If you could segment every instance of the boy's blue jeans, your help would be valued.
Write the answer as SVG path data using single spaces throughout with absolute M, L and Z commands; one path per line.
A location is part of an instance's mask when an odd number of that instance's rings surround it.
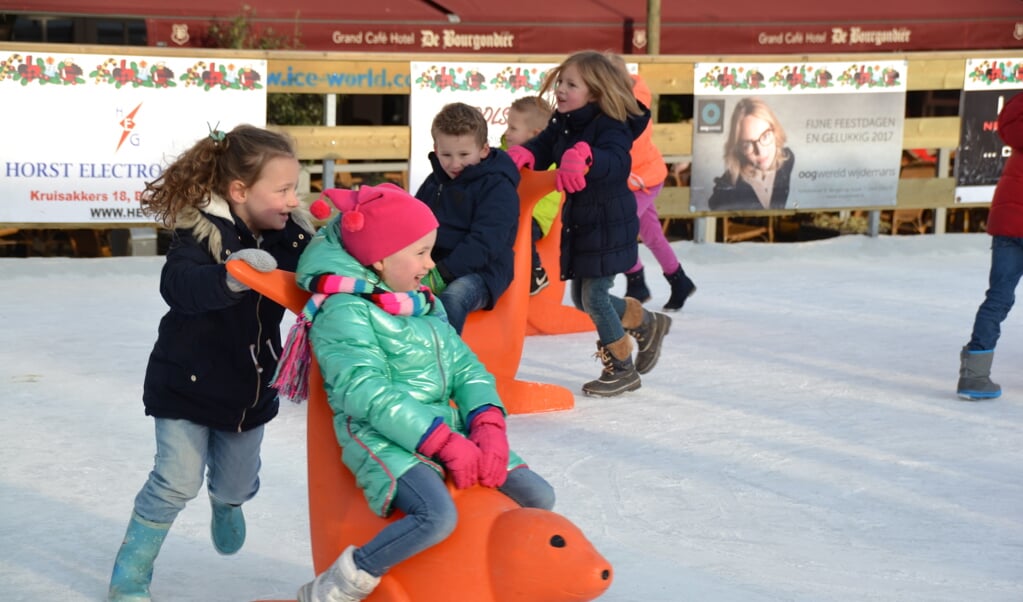
M 236 505 L 252 499 L 259 489 L 260 450 L 264 429 L 263 425 L 244 432 L 219 431 L 182 419 L 155 418 L 155 427 L 157 448 L 154 467 L 147 481 L 135 499 L 135 512 L 144 519 L 157 523 L 172 523 L 187 502 L 196 497 L 203 483 L 204 474 L 208 468 L 208 493 L 221 502 Z
M 1015 290 L 1023 272 L 1023 238 L 1002 236 L 993 236 L 991 248 L 991 263 L 989 277 L 989 286 L 984 300 L 977 311 L 970 340 L 966 349 L 971 351 L 994 350 L 1000 334 L 1000 324 L 1005 320 L 1014 304 Z
M 621 323 L 621 316 L 625 313 L 626 303 L 624 299 L 611 295 L 609 291 L 614 281 L 614 276 L 572 279 L 571 296 L 575 306 L 588 314 L 595 326 L 601 343 L 607 345 L 619 340 L 626 335 Z
M 468 314 L 473 311 L 479 310 L 489 304 L 490 300 L 489 292 L 481 276 L 475 273 L 471 273 L 457 278 L 446 286 L 439 296 L 444 306 L 449 322 L 460 335 L 462 331 Z
M 354 552 L 354 561 L 357 567 L 374 576 L 382 576 L 395 565 L 443 541 L 455 528 L 458 518 L 454 503 L 444 481 L 433 468 L 420 463 L 399 478 L 394 504 L 395 508 L 402 511 L 406 516 L 389 524 L 372 539 Z M 555 497 L 553 489 L 547 481 L 530 469 L 524 467 L 509 471 L 506 483 L 498 489 L 521 506 L 548 509 L 553 508 Z

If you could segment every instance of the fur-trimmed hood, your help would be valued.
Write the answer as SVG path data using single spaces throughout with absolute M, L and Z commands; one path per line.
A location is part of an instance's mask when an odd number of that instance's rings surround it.
M 212 194 L 207 204 L 201 207 L 189 207 L 181 212 L 174 227 L 189 230 L 198 242 L 206 245 L 212 256 L 217 259 L 219 263 L 223 263 L 227 258 L 223 252 L 223 244 L 221 230 L 210 220 L 208 216 L 218 217 L 234 223 L 236 217 L 231 210 L 230 205 L 227 201 L 218 195 Z M 305 204 L 301 204 L 291 212 L 291 219 L 301 228 L 310 234 L 315 233 L 315 228 L 312 223 L 312 218 Z

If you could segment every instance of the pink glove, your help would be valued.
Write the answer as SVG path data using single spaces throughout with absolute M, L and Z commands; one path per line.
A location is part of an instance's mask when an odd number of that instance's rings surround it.
M 518 169 L 527 168 L 533 168 L 535 161 L 534 155 L 526 148 L 520 145 L 516 145 L 511 147 L 506 151 L 515 164 Z
M 479 480 L 482 485 L 488 487 L 499 487 L 504 484 L 508 472 L 507 467 L 510 453 L 506 432 L 506 423 L 502 412 L 496 406 L 478 414 L 473 418 L 470 428 L 469 440 L 476 444 L 481 452 L 479 475 Z
M 479 468 L 481 455 L 480 449 L 472 442 L 461 435 L 450 430 L 447 425 L 442 423 L 432 431 L 428 437 L 419 445 L 419 452 L 427 456 L 439 459 L 450 475 L 457 489 L 466 489 L 478 483 Z
M 556 178 L 556 187 L 558 191 L 573 193 L 584 189 L 586 185 L 585 174 L 592 160 L 592 155 L 590 147 L 586 142 L 579 142 L 563 153 L 557 169 Z

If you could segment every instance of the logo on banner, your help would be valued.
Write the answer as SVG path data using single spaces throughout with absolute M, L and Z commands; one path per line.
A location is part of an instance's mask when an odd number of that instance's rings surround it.
M 1023 22 L 1017 22 L 1014 29 L 1013 36 L 1016 40 L 1023 40 Z
M 121 136 L 116 148 L 115 152 L 119 150 L 125 141 L 132 133 L 135 127 L 135 119 L 136 115 L 140 109 L 142 103 L 139 103 L 135 108 L 122 119 L 120 120 L 119 124 L 122 130 Z
M 702 99 L 697 101 L 697 132 L 702 133 L 723 133 L 724 101 L 719 99 Z

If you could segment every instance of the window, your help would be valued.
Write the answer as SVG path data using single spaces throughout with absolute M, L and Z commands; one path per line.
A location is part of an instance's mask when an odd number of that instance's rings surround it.
M 0 24 L 5 26 L 0 28 L 0 39 L 12 41 L 117 45 L 134 45 L 145 46 L 147 42 L 145 21 L 141 19 L 126 19 L 90 17 L 72 17 L 56 15 L 22 15 L 0 14 Z

